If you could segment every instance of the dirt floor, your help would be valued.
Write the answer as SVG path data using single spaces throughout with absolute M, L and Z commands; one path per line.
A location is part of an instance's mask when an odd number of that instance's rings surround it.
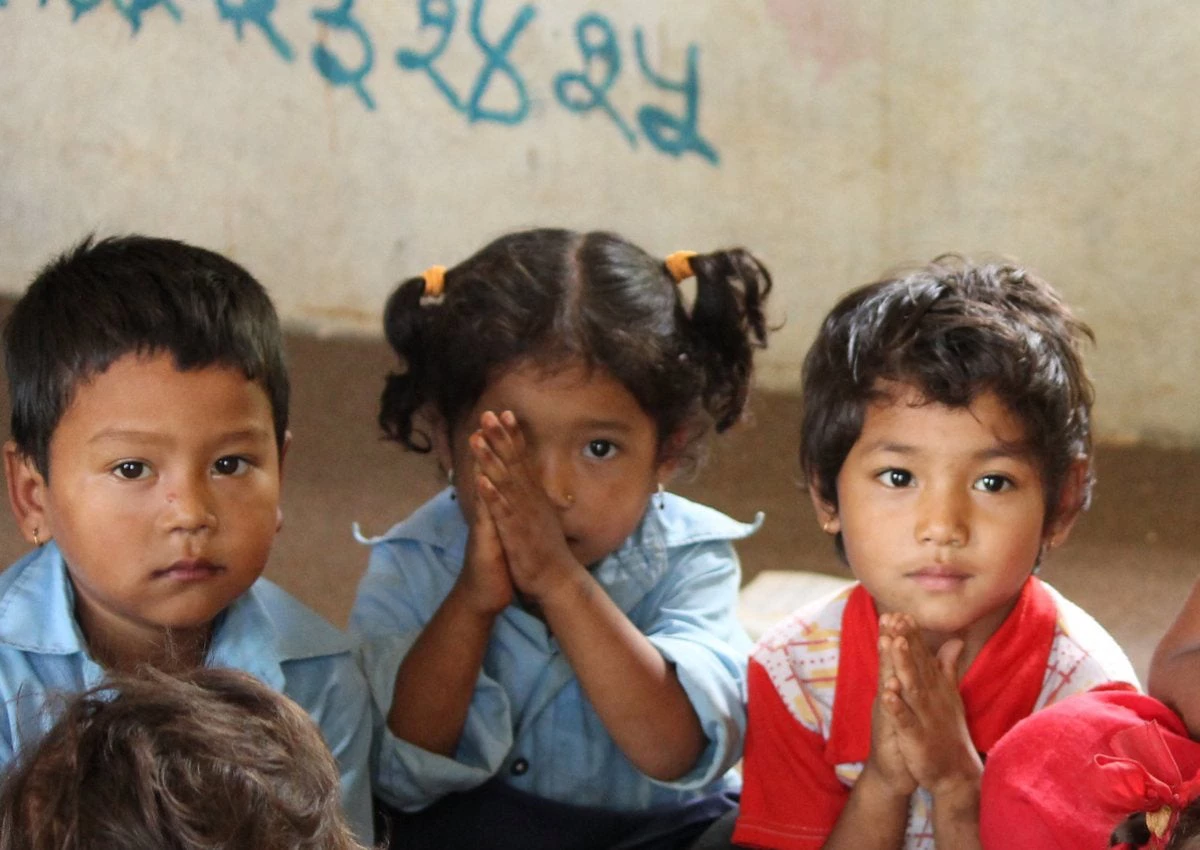
M 434 461 L 380 440 L 375 421 L 378 394 L 392 361 L 383 343 L 290 336 L 288 343 L 293 383 L 292 442 L 285 473 L 285 524 L 273 552 L 267 575 L 339 625 L 346 620 L 368 551 L 352 539 L 351 524 L 357 520 L 367 535 L 383 532 L 443 485 Z M 1174 615 L 1200 569 L 1200 453 L 1102 445 L 1097 450 L 1098 483 L 1093 507 L 1080 521 L 1070 542 L 1047 561 L 1041 576 L 1094 615 L 1124 645 L 1140 674 L 1145 672 L 1154 645 Z M 740 546 L 746 581 L 762 570 L 804 570 L 846 575 L 796 483 L 797 402 L 793 396 L 759 393 L 752 400 L 753 420 L 715 443 L 709 461 L 692 481 L 674 489 L 748 521 L 759 509 L 767 514 L 763 530 Z M 0 563 L 10 563 L 27 548 L 10 522 L 0 522 Z M 6 430 L 9 411 L 0 408 Z

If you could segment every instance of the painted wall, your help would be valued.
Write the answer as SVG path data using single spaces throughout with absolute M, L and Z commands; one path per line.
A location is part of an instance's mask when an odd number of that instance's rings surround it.
M 780 283 L 773 312 L 787 323 L 763 358 L 762 383 L 791 389 L 816 322 L 838 293 L 898 265 L 948 251 L 1015 255 L 1055 282 L 1096 330 L 1097 425 L 1103 437 L 1200 445 L 1200 313 L 1193 279 L 1198 253 L 1200 21 L 1190 3 L 1104 0 L 913 0 L 612 0 L 591 5 L 572 0 L 0 0 L 0 291 L 18 292 L 39 264 L 87 232 L 145 231 L 177 236 L 231 254 L 267 283 L 287 321 L 325 332 L 375 332 L 379 310 L 393 282 L 436 262 L 450 265 L 505 229 L 536 224 L 615 228 L 656 252 L 746 243 L 768 262 Z

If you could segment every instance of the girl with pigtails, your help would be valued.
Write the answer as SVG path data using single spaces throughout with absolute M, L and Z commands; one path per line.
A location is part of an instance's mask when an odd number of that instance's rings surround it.
M 369 567 L 358 591 L 350 626 L 363 638 L 365 665 L 384 724 L 374 762 L 376 794 L 391 823 L 394 847 L 685 848 L 735 805 L 744 726 L 744 666 L 749 644 L 735 617 L 740 568 L 732 544 L 758 528 L 666 492 L 673 475 L 693 465 L 706 436 L 736 424 L 747 400 L 754 348 L 766 345 L 763 306 L 772 284 L 765 266 L 743 249 L 655 258 L 616 235 L 544 229 L 504 235 L 449 271 L 436 267 L 401 284 L 387 303 L 384 328 L 402 367 L 386 381 L 379 419 L 386 436 L 415 451 L 434 454 L 450 486 L 373 543 Z M 697 291 L 689 310 L 676 284 L 694 275 Z

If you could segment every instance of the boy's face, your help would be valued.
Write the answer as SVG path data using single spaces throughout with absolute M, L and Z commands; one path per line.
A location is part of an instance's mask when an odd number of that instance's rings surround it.
M 826 531 L 842 534 L 849 567 L 875 599 L 879 612 L 910 612 L 934 644 L 950 636 L 963 637 L 969 653 L 978 650 L 1011 610 L 1044 545 L 1064 540 L 1074 513 L 1046 528 L 1046 494 L 1039 464 L 1027 448 L 1025 427 L 992 392 L 980 394 L 967 409 L 925 403 L 912 387 L 891 384 L 887 397 L 868 406 L 861 434 L 843 464 L 837 480 L 839 505 L 836 511 L 812 494 Z M 1070 475 L 1063 490 L 1071 490 L 1078 476 Z M 1074 499 L 1074 493 L 1064 493 L 1064 503 Z
M 10 496 L 26 537 L 54 538 L 63 553 L 77 595 L 76 614 L 90 643 L 113 646 L 160 645 L 163 630 L 205 631 L 214 617 L 255 582 L 263 569 L 278 526 L 282 453 L 276 444 L 271 406 L 265 391 L 237 369 L 214 366 L 179 372 L 169 354 L 129 355 L 119 358 L 104 372 L 80 385 L 49 441 L 49 483 L 11 445 L 5 448 Z

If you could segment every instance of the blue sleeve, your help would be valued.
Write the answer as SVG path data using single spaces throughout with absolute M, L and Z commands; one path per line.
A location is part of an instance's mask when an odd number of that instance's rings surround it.
M 740 578 L 739 562 L 732 545 L 724 540 L 693 545 L 671 554 L 672 566 L 659 593 L 651 594 L 657 611 L 644 631 L 651 642 L 671 663 L 698 716 L 708 744 L 693 770 L 667 785 L 685 789 L 702 788 L 725 774 L 741 757 L 746 725 L 745 699 L 747 658 L 751 644 L 737 618 L 736 608 Z
M 368 689 L 357 659 L 348 653 L 333 656 L 284 662 L 285 693 L 307 710 L 317 724 L 338 765 L 340 776 L 342 803 L 347 821 L 361 844 L 373 847 L 374 835 L 370 767 L 373 727 Z
M 513 745 L 512 722 L 508 697 L 499 683 L 480 672 L 457 752 L 453 758 L 434 753 L 397 738 L 386 726 L 399 666 L 454 582 L 429 548 L 409 541 L 387 541 L 374 545 L 367 572 L 360 584 L 349 627 L 363 642 L 363 662 L 378 719 L 373 765 L 376 793 L 390 805 L 407 812 L 422 809 L 451 792 L 471 789 L 482 784 L 498 772 Z

